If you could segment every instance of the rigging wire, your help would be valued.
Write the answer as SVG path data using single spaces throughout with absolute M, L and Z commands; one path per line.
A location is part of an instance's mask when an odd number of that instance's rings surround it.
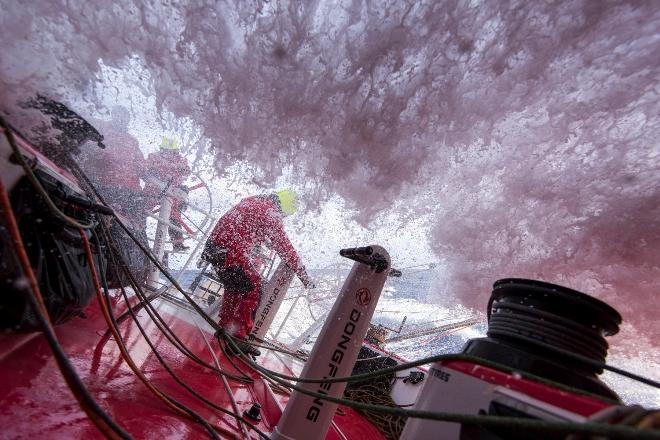
M 538 431 L 565 434 L 581 434 L 604 435 L 634 439 L 660 439 L 660 431 L 641 430 L 633 427 L 593 423 L 558 422 L 533 419 L 500 416 L 453 413 L 408 409 L 363 403 L 343 398 L 337 398 L 324 394 L 314 392 L 288 382 L 266 372 L 276 382 L 306 395 L 361 410 L 378 412 L 401 416 L 458 423 L 469 425 L 481 426 L 487 428 L 514 428 L 532 431 Z M 241 361 L 253 367 L 257 365 L 236 345 L 232 338 L 225 334 L 226 340 L 233 350 L 239 352 Z
M 161 400 L 176 413 L 186 416 L 203 426 L 209 433 L 212 439 L 221 440 L 215 429 L 201 416 L 193 410 L 162 391 L 148 380 L 144 374 L 137 366 L 133 360 L 126 346 L 120 333 L 112 311 L 111 302 L 107 286 L 103 286 L 103 291 L 102 293 L 89 242 L 84 230 L 81 229 L 80 232 L 86 256 L 100 308 L 108 326 L 111 330 L 116 343 L 121 353 L 123 359 L 129 367 L 138 378 L 155 396 Z
M 144 304 L 144 309 L 158 328 L 169 341 L 183 354 L 194 362 L 217 373 L 226 375 L 233 380 L 241 382 L 253 382 L 249 377 L 239 377 L 221 370 L 214 366 L 206 362 L 193 353 L 178 337 L 151 303 L 148 299 L 128 268 L 125 262 L 121 261 L 120 266 L 129 279 L 131 286 L 136 294 L 141 300 L 140 304 Z M 117 252 L 116 246 L 112 251 Z
M 351 377 L 328 379 L 303 379 L 272 372 L 251 361 L 240 349 L 230 337 L 220 330 L 218 326 L 194 301 L 151 253 L 128 229 L 117 217 L 119 225 L 148 257 L 199 314 L 203 318 L 226 339 L 232 350 L 241 354 L 240 359 L 259 371 L 263 375 L 284 386 L 312 396 L 359 409 L 380 411 L 387 413 L 436 420 L 441 420 L 460 423 L 481 425 L 487 427 L 515 427 L 532 430 L 541 430 L 566 433 L 583 433 L 611 435 L 627 435 L 631 438 L 660 438 L 660 433 L 639 430 L 623 426 L 614 426 L 590 423 L 580 424 L 561 422 L 552 422 L 506 417 L 443 413 L 395 408 L 384 406 L 365 404 L 345 399 L 334 398 L 323 394 L 311 392 L 285 381 L 277 376 L 289 377 L 300 382 L 345 382 L 354 380 L 358 377 L 363 380 L 371 376 L 381 376 L 387 372 L 399 371 L 397 367 L 393 367 L 366 374 Z M 604 365 L 601 367 L 655 387 L 660 387 L 658 383 L 614 367 Z M 440 355 L 405 364 L 403 369 L 408 368 L 448 357 L 444 355 Z M 466 359 L 470 357 L 453 355 L 453 359 L 461 358 Z M 574 358 L 580 356 L 571 353 Z M 554 346 L 549 348 L 558 351 Z
M 368 379 L 422 365 L 444 360 L 461 360 L 478 361 L 482 364 L 487 364 L 496 365 L 499 369 L 512 369 L 493 362 L 467 355 L 459 354 L 442 354 L 424 358 L 414 361 L 404 363 L 391 367 L 374 371 L 374 372 L 350 376 L 331 378 L 302 378 L 285 375 L 275 372 L 271 373 L 275 375 L 288 380 L 294 380 L 299 382 L 314 383 L 327 383 L 350 382 Z M 648 378 L 642 377 L 615 367 L 606 366 L 608 370 L 615 372 L 629 378 L 656 388 L 660 388 L 660 383 Z M 603 366 L 603 365 L 588 358 L 545 344 L 536 343 L 546 349 L 556 351 L 567 356 L 572 356 L 583 362 Z M 532 377 L 536 380 L 542 379 L 530 374 L 521 372 L 521 374 Z M 224 337 L 232 338 L 224 332 L 223 332 Z
M 198 230 L 196 231 L 200 233 L 203 235 L 204 233 L 202 229 L 187 215 L 186 215 L 184 211 L 180 211 L 181 215 L 196 229 Z
M 219 367 L 220 363 L 215 353 L 207 339 L 205 334 L 192 314 L 191 316 L 208 350 L 212 357 L 215 364 Z M 238 415 L 239 411 L 229 384 L 225 377 L 221 375 L 222 383 L 234 412 Z M 245 429 L 245 424 L 238 420 L 237 421 L 238 427 L 244 434 L 247 438 L 247 433 Z
M 156 325 L 163 333 L 166 338 L 180 351 L 190 359 L 202 366 L 222 374 L 226 374 L 230 378 L 237 381 L 246 382 L 252 382 L 252 379 L 248 377 L 239 377 L 223 371 L 218 371 L 217 368 L 205 362 L 198 357 L 178 338 L 155 308 L 154 308 L 130 270 L 124 261 L 120 259 L 119 261 L 123 264 L 123 271 L 127 276 L 136 294 L 140 300 L 139 304 L 143 306 Z M 78 166 L 72 162 L 72 168 L 75 169 L 85 183 L 89 186 L 92 191 L 104 205 L 106 204 L 103 198 L 96 190 L 91 182 Z M 122 221 L 115 216 L 115 219 L 118 223 Z M 117 246 L 115 242 L 114 247 L 116 252 Z
M 258 341 L 258 343 L 251 340 L 245 340 L 244 342 L 249 345 L 260 348 L 289 355 L 290 356 L 295 358 L 300 361 L 305 362 L 308 360 L 307 356 L 300 352 L 294 352 L 290 350 L 287 350 L 269 341 L 260 338 L 254 335 L 249 335 L 253 338 Z
M 171 401 L 176 406 L 180 407 L 181 410 L 185 411 L 190 418 L 197 422 L 202 424 L 209 432 L 213 438 L 218 438 L 215 429 L 223 431 L 223 434 L 233 436 L 233 433 L 230 432 L 218 427 L 213 427 L 200 416 L 192 410 L 181 404 L 174 399 L 162 393 L 163 396 Z M 104 309 L 104 316 L 109 317 L 111 321 L 107 321 L 110 329 L 118 342 L 118 346 L 120 343 L 125 347 L 124 342 L 117 338 L 119 337 L 118 326 L 111 311 L 111 306 L 107 284 L 103 277 L 105 298 L 108 309 Z M 243 419 L 240 415 L 235 412 L 228 411 L 223 408 L 216 405 L 204 398 L 189 387 L 186 387 L 193 395 L 205 403 L 245 423 L 262 437 L 267 438 L 264 433 L 250 423 Z M 85 241 L 86 236 L 82 236 L 85 243 L 87 256 L 95 283 L 97 292 L 100 292 L 98 284 L 98 278 L 96 278 L 95 270 L 90 259 L 91 257 L 91 252 L 88 241 Z M 121 267 L 125 270 L 130 279 L 132 284 L 140 291 L 141 291 L 132 274 L 123 261 Z M 226 373 L 217 368 L 211 367 L 211 368 L 217 371 L 222 377 L 226 376 L 240 380 L 241 379 Z M 121 289 L 130 312 L 132 310 L 130 304 L 123 288 Z M 128 358 L 124 357 L 125 361 L 130 365 L 132 361 L 126 349 L 126 353 L 121 353 L 128 355 Z M 183 387 L 185 385 L 178 377 L 174 377 Z M 172 335 L 176 337 L 169 327 L 164 322 L 162 322 L 172 334 Z M 109 234 L 107 228 L 103 225 L 105 234 Z M 155 350 L 151 343 L 145 336 L 151 348 Z M 134 369 L 134 373 L 140 378 L 140 374 Z M 152 311 L 162 320 L 155 309 Z M 113 255 L 118 255 L 116 247 L 113 249 L 116 253 Z M 153 391 L 155 391 L 146 383 L 144 384 Z M 155 351 L 157 357 L 162 360 L 158 353 Z M 152 305 L 147 301 L 148 306 L 147 309 Z M 100 303 L 103 309 L 103 304 L 99 298 Z M 140 323 L 136 320 L 137 325 L 140 327 Z M 132 317 L 137 318 L 133 312 Z M 171 369 L 167 370 L 173 374 Z M 100 246 L 97 239 L 97 246 Z M 150 316 L 153 320 L 153 316 L 150 313 Z M 83 234 L 82 229 L 80 234 Z M 120 351 L 122 348 L 120 344 Z M 160 397 L 156 392 L 155 394 Z
M 200 394 L 177 376 L 160 354 L 158 350 L 148 336 L 144 328 L 140 322 L 133 308 L 130 304 L 128 296 L 124 287 L 120 286 L 121 293 L 127 305 L 130 315 L 137 326 L 140 332 L 149 346 L 159 362 L 176 382 L 209 407 L 231 416 L 247 424 L 264 439 L 268 439 L 265 433 L 261 431 L 242 417 L 231 411 L 225 409 L 214 403 Z M 114 261 L 117 257 L 121 258 L 121 256 L 111 251 L 110 255 Z M 108 233 L 107 229 L 104 228 L 105 240 L 112 238 L 107 235 Z M 227 375 L 218 368 L 217 370 L 221 376 Z M 101 250 L 97 239 L 96 243 L 99 253 Z M 230 432 L 222 432 L 233 437 L 234 434 Z M 217 427 L 215 429 L 224 429 Z

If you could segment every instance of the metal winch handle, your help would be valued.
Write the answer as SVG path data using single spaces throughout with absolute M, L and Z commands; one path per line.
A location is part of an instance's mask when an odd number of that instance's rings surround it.
M 389 265 L 382 255 L 373 252 L 373 249 L 370 245 L 365 247 L 360 247 L 341 249 L 339 253 L 340 256 L 368 265 L 378 273 L 379 273 L 387 269 Z M 402 277 L 402 271 L 393 268 L 391 268 L 388 275 L 392 277 Z
M 370 245 L 365 247 L 346 248 L 340 250 L 340 256 L 346 257 L 355 260 L 355 257 L 370 257 L 373 253 L 373 249 Z
M 369 266 L 377 273 L 383 272 L 385 270 L 389 268 L 389 263 L 384 256 L 377 252 L 375 254 L 372 246 L 367 246 L 365 247 L 360 247 L 341 249 L 339 253 L 341 256 Z

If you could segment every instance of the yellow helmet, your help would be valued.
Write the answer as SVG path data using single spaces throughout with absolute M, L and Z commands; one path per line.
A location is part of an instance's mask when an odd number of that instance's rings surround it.
M 160 147 L 160 150 L 176 151 L 180 150 L 177 142 L 174 138 L 163 137 L 162 140 Z
M 289 215 L 294 214 L 297 210 L 297 194 L 292 190 L 288 189 L 284 189 L 279 191 L 275 192 L 280 204 L 282 211 L 285 215 Z

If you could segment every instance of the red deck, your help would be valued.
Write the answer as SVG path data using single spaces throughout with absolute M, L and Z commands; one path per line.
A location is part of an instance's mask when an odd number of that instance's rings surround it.
M 0 424 L 3 428 L 1 438 L 46 438 L 51 439 L 102 438 L 101 434 L 87 418 L 64 382 L 48 345 L 40 332 L 26 335 L 0 335 Z M 172 412 L 141 383 L 122 359 L 116 344 L 112 338 L 103 338 L 107 326 L 94 302 L 88 309 L 86 319 L 77 319 L 56 328 L 57 334 L 65 351 L 91 393 L 108 413 L 135 438 L 173 439 L 204 438 L 209 436 L 202 426 Z M 206 406 L 175 382 L 156 359 L 133 321 L 129 318 L 120 325 L 127 346 L 136 364 L 157 387 L 196 411 L 213 425 L 232 432 L 239 438 L 258 438 L 257 434 L 249 430 L 249 437 L 245 437 L 234 418 Z M 181 353 L 164 337 L 143 310 L 139 320 L 165 360 L 181 379 L 212 402 L 232 412 L 232 405 L 219 374 L 196 364 Z M 159 310 L 177 336 L 200 358 L 213 365 L 214 359 L 206 340 L 219 360 L 222 369 L 234 373 L 234 369 L 223 355 L 207 326 L 198 318 L 202 330 L 196 326 L 191 312 L 175 308 L 167 303 L 159 303 Z M 285 394 L 274 394 L 263 378 L 240 364 L 244 372 L 253 374 L 254 383 L 246 384 L 232 380 L 228 382 L 241 414 L 257 401 L 262 405 L 263 420 L 256 426 L 267 434 L 273 430 L 288 399 Z M 383 439 L 382 434 L 351 408 L 340 406 L 327 439 Z M 301 368 L 286 355 L 265 353 L 258 360 L 263 366 L 284 373 L 299 372 Z

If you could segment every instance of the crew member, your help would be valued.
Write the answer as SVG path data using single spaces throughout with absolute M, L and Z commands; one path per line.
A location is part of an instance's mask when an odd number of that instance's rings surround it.
M 130 119 L 130 113 L 125 107 L 116 106 L 111 110 L 111 122 L 97 121 L 93 122 L 104 136 L 105 149 L 95 148 L 82 153 L 79 162 L 83 170 L 92 178 L 101 194 L 109 205 L 118 210 L 131 219 L 136 230 L 143 230 L 146 219 L 146 213 L 143 207 L 142 192 L 140 180 L 145 170 L 145 161 L 137 140 L 127 132 Z
M 260 354 L 259 350 L 243 341 L 253 328 L 255 311 L 261 296 L 262 281 L 254 260 L 253 249 L 263 244 L 269 245 L 298 276 L 306 288 L 314 286 L 292 244 L 284 231 L 283 218 L 296 212 L 296 195 L 293 191 L 286 189 L 269 195 L 252 196 L 244 199 L 222 216 L 214 228 L 203 252 L 202 259 L 212 264 L 224 286 L 224 295 L 219 317 L 219 325 L 229 334 L 239 339 L 238 344 L 242 351 L 256 356 Z
M 191 170 L 185 157 L 180 154 L 179 146 L 175 139 L 163 137 L 159 151 L 148 155 L 146 162 L 146 181 L 145 192 L 149 199 L 148 204 L 152 208 L 160 203 L 163 196 L 170 190 L 184 188 L 183 183 L 190 174 Z M 169 220 L 170 224 L 176 227 L 183 226 L 190 234 L 191 231 L 182 220 L 182 209 L 184 205 L 181 200 L 174 198 Z M 184 251 L 188 249 L 184 243 L 184 238 L 182 233 L 173 228 L 169 228 L 170 236 L 172 240 L 174 251 Z
M 122 216 L 123 221 L 128 220 L 128 224 L 142 243 L 147 245 L 147 238 L 145 229 L 148 210 L 140 181 L 144 179 L 146 163 L 137 140 L 127 132 L 131 113 L 123 106 L 114 106 L 111 111 L 111 122 L 94 121 L 94 124 L 104 136 L 105 149 L 93 148 L 82 153 L 79 162 L 83 170 L 94 182 L 97 189 L 107 203 Z M 111 219 L 110 233 L 117 244 L 123 260 L 132 270 L 133 277 L 141 284 L 146 278 L 149 271 L 149 261 L 146 255 L 128 238 L 115 219 Z M 110 289 L 130 285 L 131 281 L 120 268 L 114 267 L 111 258 L 108 262 L 107 282 Z

